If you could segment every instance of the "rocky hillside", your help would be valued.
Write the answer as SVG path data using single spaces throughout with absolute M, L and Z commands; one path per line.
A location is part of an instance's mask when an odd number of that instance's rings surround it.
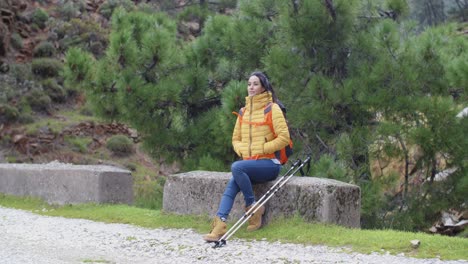
M 98 56 L 105 50 L 107 43 L 109 18 L 116 4 L 126 3 L 134 7 L 131 0 L 114 1 L 96 0 L 69 1 L 65 0 L 0 0 L 0 162 L 31 163 L 45 163 L 53 161 L 78 164 L 108 164 L 132 170 L 135 180 L 136 204 L 144 207 L 157 208 L 161 205 L 163 176 L 179 171 L 177 163 L 168 163 L 161 159 L 156 159 L 144 151 L 140 143 L 138 132 L 124 124 L 101 120 L 94 116 L 83 94 L 72 87 L 67 87 L 60 75 L 64 54 L 69 47 L 78 46 L 89 51 Z

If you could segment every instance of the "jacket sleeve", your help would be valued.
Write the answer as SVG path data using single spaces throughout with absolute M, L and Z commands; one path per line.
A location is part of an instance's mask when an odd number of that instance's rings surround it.
M 239 157 L 242 157 L 242 154 L 240 150 L 241 147 L 240 146 L 242 143 L 241 131 L 241 127 L 239 117 L 238 117 L 234 128 L 232 138 L 232 142 L 233 148 L 236 153 Z
M 277 104 L 273 104 L 272 109 L 272 119 L 274 131 L 275 135 L 276 133 L 276 138 L 264 144 L 264 154 L 270 154 L 283 148 L 288 145 L 290 140 L 290 136 L 285 117 L 281 109 Z

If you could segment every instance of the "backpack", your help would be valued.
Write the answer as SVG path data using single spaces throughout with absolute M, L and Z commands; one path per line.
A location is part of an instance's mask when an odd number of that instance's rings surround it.
M 240 123 L 248 123 L 256 125 L 268 125 L 275 138 L 278 137 L 274 130 L 272 118 L 272 109 L 273 103 L 269 102 L 264 109 L 264 122 L 250 122 L 242 120 L 244 112 L 244 107 L 240 108 L 239 113 L 232 112 L 240 117 Z M 272 156 L 271 158 L 275 158 L 279 160 L 282 165 L 283 165 L 287 162 L 289 157 L 293 154 L 293 144 L 291 138 L 288 145 L 274 153 L 274 157 Z M 285 114 L 287 109 L 279 102 L 278 104 L 283 112 L 283 116 L 286 118 Z M 289 125 L 286 119 L 286 121 L 287 126 L 290 133 Z M 255 157 L 259 159 L 259 156 Z M 266 156 L 271 156 L 267 154 Z M 291 137 L 291 133 L 290 136 Z

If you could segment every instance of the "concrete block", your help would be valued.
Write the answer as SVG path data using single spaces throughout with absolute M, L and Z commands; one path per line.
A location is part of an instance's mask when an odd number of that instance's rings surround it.
M 116 203 L 133 204 L 133 179 L 130 172 L 113 166 L 93 165 L 73 165 L 53 162 L 48 164 L 0 164 L 0 193 L 21 196 L 26 196 L 39 197 L 52 204 L 104 203 Z
M 311 177 L 302 177 L 294 176 L 265 204 L 266 210 L 264 220 L 267 224 L 272 218 L 282 216 L 289 217 L 298 214 L 308 221 L 313 221 L 336 224 L 348 227 L 360 227 L 360 187 L 335 180 Z M 164 189 L 163 206 L 163 211 L 179 214 L 190 214 L 214 216 L 216 212 L 226 185 L 232 173 L 200 171 L 193 171 L 169 176 L 166 181 Z M 242 193 L 238 193 L 228 221 L 233 222 L 237 221 L 244 213 L 244 201 Z M 276 181 L 254 185 L 254 190 L 257 200 L 274 185 Z

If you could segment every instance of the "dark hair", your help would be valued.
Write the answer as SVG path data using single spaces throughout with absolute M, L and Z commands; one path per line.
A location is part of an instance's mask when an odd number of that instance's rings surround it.
M 266 73 L 258 71 L 254 71 L 256 72 L 251 73 L 250 77 L 253 76 L 255 76 L 259 78 L 261 85 L 267 90 L 265 91 L 269 91 L 272 95 L 273 102 L 279 105 L 284 112 L 286 112 L 286 109 L 283 104 L 279 101 Z

